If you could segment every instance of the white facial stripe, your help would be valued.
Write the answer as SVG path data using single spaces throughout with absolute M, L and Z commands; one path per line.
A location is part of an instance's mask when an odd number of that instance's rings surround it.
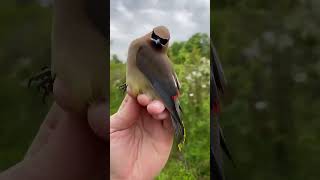
M 151 39 L 154 43 L 159 44 L 162 46 L 164 46 L 160 41 L 160 39 L 156 39 L 152 38 Z

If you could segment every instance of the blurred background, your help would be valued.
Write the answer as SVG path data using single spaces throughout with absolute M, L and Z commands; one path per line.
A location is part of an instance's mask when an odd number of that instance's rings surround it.
M 221 121 L 228 144 L 236 161 L 237 167 L 233 168 L 228 160 L 225 161 L 227 179 L 248 180 L 315 180 L 320 179 L 320 172 L 318 167 L 320 160 L 320 64 L 320 0 L 290 0 L 274 1 L 252 0 L 213 0 L 211 4 L 211 33 L 220 56 L 228 83 L 227 91 L 223 98 Z
M 110 36 L 111 40 L 110 51 L 110 88 L 111 86 L 110 102 L 111 114 L 115 113 L 123 99 L 124 95 L 118 87 L 125 83 L 126 65 L 126 60 L 128 48 L 131 41 L 148 33 L 156 26 L 161 25 L 166 25 L 170 31 L 171 36 L 170 41 L 169 56 L 175 65 L 174 68 L 182 85 L 182 95 L 180 100 L 183 111 L 183 119 L 186 131 L 186 142 L 182 152 L 178 152 L 177 145 L 174 146 L 168 162 L 163 170 L 157 179 L 161 180 L 174 179 L 193 179 L 210 179 L 210 169 L 209 138 L 210 132 L 209 128 L 210 124 L 209 109 L 209 82 L 210 64 L 209 59 L 210 51 L 209 52 L 210 11 L 209 0 L 193 1 L 182 0 L 170 1 L 148 1 L 138 0 L 134 1 L 116 0 L 111 0 L 110 25 Z
M 46 1 L 24 0 L 1 0 L 0 11 L 0 172 L 20 161 L 23 157 L 37 132 L 39 127 L 47 112 L 50 104 L 50 99 L 48 99 L 46 104 L 42 103 L 42 98 L 40 93 L 34 88 L 27 88 L 28 79 L 35 73 L 39 72 L 42 67 L 50 65 L 51 12 Z

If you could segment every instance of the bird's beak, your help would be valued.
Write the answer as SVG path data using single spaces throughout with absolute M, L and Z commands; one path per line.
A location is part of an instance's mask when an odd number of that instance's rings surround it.
M 165 45 L 161 44 L 160 39 L 157 39 L 151 38 L 151 42 L 152 41 L 158 46 L 159 45 L 163 46 Z

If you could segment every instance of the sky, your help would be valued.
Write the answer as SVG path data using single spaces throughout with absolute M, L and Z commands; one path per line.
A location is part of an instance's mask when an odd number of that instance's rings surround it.
M 188 39 L 194 34 L 198 32 L 207 33 L 209 34 L 210 30 L 210 0 L 197 0 L 193 1 L 187 0 L 111 0 L 110 5 L 110 35 L 111 43 L 110 54 L 116 54 L 121 60 L 126 61 L 128 48 L 131 41 L 146 34 L 146 33 L 151 32 L 153 28 L 159 25 L 163 25 L 167 26 L 170 32 L 171 36 L 170 42 L 177 41 L 183 41 Z

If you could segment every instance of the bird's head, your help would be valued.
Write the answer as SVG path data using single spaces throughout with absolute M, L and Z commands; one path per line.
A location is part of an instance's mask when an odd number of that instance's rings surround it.
M 157 49 L 161 49 L 165 48 L 165 50 L 168 46 L 170 38 L 170 33 L 168 29 L 164 26 L 156 26 L 151 33 L 151 37 L 150 37 L 152 45 Z

